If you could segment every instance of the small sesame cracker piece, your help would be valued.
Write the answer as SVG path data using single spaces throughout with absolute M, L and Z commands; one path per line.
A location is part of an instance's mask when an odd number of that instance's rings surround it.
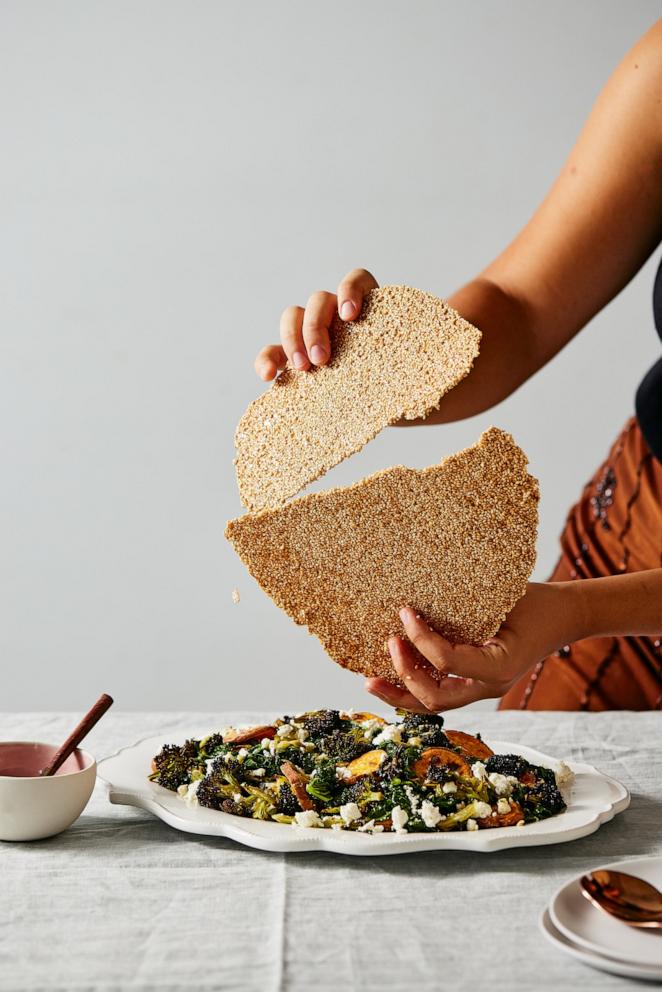
M 235 465 L 241 500 L 250 511 L 279 505 L 373 439 L 383 428 L 401 419 L 421 418 L 438 407 L 442 397 L 469 373 L 479 351 L 481 332 L 439 298 L 408 286 L 386 286 L 367 292 L 360 317 L 349 324 L 336 317 L 330 331 L 332 358 L 328 364 L 303 373 L 287 367 L 267 390 L 247 408 L 235 432 Z

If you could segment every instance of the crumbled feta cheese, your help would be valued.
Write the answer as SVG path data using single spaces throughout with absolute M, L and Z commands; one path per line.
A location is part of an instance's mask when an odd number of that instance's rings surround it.
M 374 819 L 372 819 L 365 824 L 359 827 L 358 830 L 359 832 L 363 832 L 375 834 L 376 833 L 380 833 L 384 831 L 384 827 L 380 824 L 376 825 Z
M 352 774 L 350 770 L 345 766 L 338 766 L 336 769 L 336 779 L 341 780 L 352 779 Z
M 487 773 L 485 764 L 477 760 L 471 767 L 472 775 L 477 779 L 481 781 L 487 779 Z
M 316 827 L 321 827 L 323 824 L 316 810 L 297 811 L 294 815 L 293 825 L 295 826 L 307 828 Z
M 513 782 L 518 781 L 511 776 L 507 776 L 494 772 L 489 774 L 488 779 L 495 790 L 498 796 L 508 797 L 512 794 L 513 786 Z
M 237 754 L 237 760 L 242 764 L 245 759 L 249 753 L 247 749 L 242 747 Z
M 285 723 L 276 729 L 276 733 L 279 738 L 287 738 L 291 736 L 295 733 L 295 728 L 289 723 Z
M 407 812 L 397 805 L 392 809 L 391 818 L 393 828 L 396 833 L 401 834 L 406 833 L 405 826 L 409 819 Z
M 447 794 L 452 793 L 457 793 L 457 785 L 453 782 L 445 782 L 442 787 L 442 791 Z
M 202 779 L 198 779 L 188 784 L 183 784 L 177 788 L 177 793 L 186 804 L 190 806 L 194 806 L 198 804 L 197 793 L 199 787 L 201 783 Z
M 575 777 L 575 775 L 571 768 L 567 765 L 565 761 L 560 761 L 557 769 L 555 773 L 556 783 L 559 789 L 571 784 Z
M 212 767 L 217 759 L 218 758 L 209 758 L 205 760 L 206 774 L 209 774 L 212 769 Z M 227 758 L 227 755 L 223 756 Z
M 377 745 L 389 742 L 396 743 L 401 743 L 402 728 L 398 725 L 390 725 L 386 724 L 381 730 L 373 739 L 373 743 Z
M 492 812 L 492 808 L 490 804 L 482 801 L 477 801 L 474 803 L 475 815 L 478 819 L 482 819 L 490 816 Z
M 272 742 L 269 738 L 263 738 L 261 741 L 261 746 L 262 750 L 269 750 L 270 746 Z
M 359 725 L 363 728 L 365 738 L 370 740 L 384 727 L 383 723 L 379 720 L 372 718 L 364 721 L 361 721 Z
M 345 824 L 348 826 L 356 820 L 361 818 L 361 812 L 357 804 L 352 802 L 340 806 L 339 813 Z
M 240 803 L 242 799 L 242 794 L 238 792 L 237 792 L 233 794 L 233 801 L 237 803 Z
M 300 742 L 304 742 L 309 736 L 308 731 L 304 728 L 298 728 L 296 734 L 297 738 Z
M 497 814 L 506 814 L 511 812 L 511 807 L 510 803 L 508 799 L 504 797 L 498 799 L 497 806 Z
M 466 822 L 466 829 L 469 831 L 475 831 L 479 829 L 478 824 L 475 819 L 469 818 Z
M 410 785 L 405 785 L 404 790 L 410 803 L 412 813 L 416 814 L 419 808 L 420 801 L 418 797 Z
M 253 770 L 251 774 L 255 777 L 264 777 L 266 773 L 266 772 L 265 768 L 260 768 Z
M 435 828 L 442 817 L 441 813 L 435 805 L 427 800 L 423 800 L 421 807 L 421 815 L 425 825 L 430 828 Z

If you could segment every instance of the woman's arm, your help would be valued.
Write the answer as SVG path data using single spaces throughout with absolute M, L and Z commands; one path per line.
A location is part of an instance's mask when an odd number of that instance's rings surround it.
M 480 275 L 449 297 L 449 303 L 483 332 L 480 354 L 470 375 L 442 399 L 440 408 L 429 417 L 427 423 L 447 422 L 480 413 L 504 399 L 562 349 L 632 278 L 662 239 L 662 21 L 658 22 L 638 41 L 611 76 L 595 104 L 576 143 L 547 197 L 518 236 Z
M 389 647 L 394 666 L 407 688 L 401 689 L 382 679 L 367 679 L 366 689 L 391 705 L 418 711 L 438 711 L 462 706 L 481 698 L 500 697 L 531 667 L 564 645 L 587 637 L 641 635 L 652 636 L 662 633 L 662 568 L 635 573 L 569 582 L 530 584 L 526 594 L 516 605 L 496 636 L 483 646 L 453 645 L 433 630 L 409 608 L 402 609 L 401 616 L 408 641 L 398 637 L 390 638 Z M 432 678 L 433 670 L 453 678 Z
M 481 274 L 448 298 L 451 305 L 482 330 L 481 352 L 470 375 L 443 398 L 440 408 L 427 419 L 427 423 L 447 422 L 480 413 L 504 399 L 555 355 L 634 275 L 662 238 L 662 24 L 660 20 L 631 50 L 605 86 L 564 168 L 541 206 L 515 240 Z M 313 293 L 305 307 L 288 307 L 281 319 L 281 342 L 261 349 L 254 366 L 264 380 L 273 379 L 286 363 L 303 370 L 328 362 L 331 353 L 328 331 L 336 310 L 344 320 L 358 317 L 365 293 L 378 284 L 370 273 L 361 268 L 346 275 L 336 293 Z

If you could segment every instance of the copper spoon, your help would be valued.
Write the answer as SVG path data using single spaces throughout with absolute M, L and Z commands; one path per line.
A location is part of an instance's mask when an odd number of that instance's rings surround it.
M 112 698 L 104 692 L 53 756 L 48 764 L 41 770 L 40 775 L 44 777 L 53 775 L 78 746 L 114 702 Z
M 582 894 L 601 910 L 634 927 L 651 928 L 662 928 L 662 893 L 654 886 L 642 879 L 624 872 L 599 869 L 579 878 Z

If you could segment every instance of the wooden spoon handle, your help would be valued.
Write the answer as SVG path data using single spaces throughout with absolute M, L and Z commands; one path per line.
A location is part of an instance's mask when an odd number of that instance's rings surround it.
M 78 746 L 114 702 L 112 697 L 104 693 L 99 698 L 45 767 L 41 771 L 41 776 L 49 776 L 53 775 Z

